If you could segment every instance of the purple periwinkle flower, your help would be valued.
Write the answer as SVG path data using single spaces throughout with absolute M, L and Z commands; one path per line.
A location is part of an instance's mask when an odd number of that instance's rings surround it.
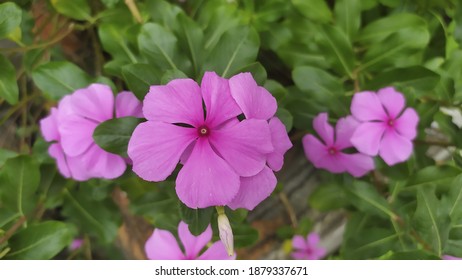
M 173 234 L 166 230 L 159 229 L 155 229 L 145 245 L 145 251 L 148 259 L 155 260 L 231 260 L 236 258 L 236 255 L 229 256 L 222 242 L 220 241 L 215 242 L 201 254 L 201 252 L 212 239 L 212 230 L 210 224 L 204 232 L 197 236 L 192 235 L 188 228 L 187 224 L 181 221 L 178 227 L 178 235 L 182 245 L 183 252 Z
M 80 249 L 84 243 L 84 240 L 79 238 L 73 240 L 69 247 L 70 250 L 73 251 Z
M 304 136 L 302 141 L 306 157 L 312 162 L 315 167 L 325 169 L 333 173 L 340 173 L 347 172 L 356 177 L 359 177 L 374 169 L 374 163 L 372 157 L 359 153 L 348 154 L 342 151 L 353 146 L 350 141 L 351 136 L 359 123 L 353 117 L 349 116 L 338 120 L 335 129 L 328 123 L 328 113 L 321 113 L 313 119 L 313 124 L 314 130 L 318 133 L 322 141 L 319 140 L 314 136 L 310 134 Z
M 270 124 L 276 110 L 276 102 L 269 92 L 257 86 L 250 74 L 241 74 L 251 78 L 255 87 L 232 82 L 238 75 L 228 80 L 220 77 L 213 72 L 205 72 L 200 86 L 191 79 L 178 79 L 170 81 L 167 85 L 151 87 L 143 103 L 143 111 L 147 121 L 137 126 L 129 142 L 128 153 L 133 162 L 133 171 L 146 181 L 164 181 L 173 171 L 180 161 L 183 165 L 176 178 L 176 191 L 180 200 L 191 208 L 200 208 L 229 205 L 235 208 L 242 207 L 250 209 L 254 207 L 269 195 L 277 184 L 273 171 L 265 165 L 272 160 L 272 154 L 277 153 L 274 161 L 276 165 L 282 160 L 283 148 L 276 147 L 272 138 L 281 138 L 278 125 Z M 266 118 L 247 117 L 245 103 L 238 98 L 252 98 L 259 99 L 262 94 L 265 100 L 274 100 L 274 106 L 268 109 L 263 106 L 259 108 L 249 108 L 257 112 L 269 111 Z M 237 117 L 244 113 L 246 118 L 240 121 Z
M 413 145 L 412 140 L 416 137 L 419 118 L 415 110 L 411 108 L 405 108 L 405 99 L 402 93 L 398 92 L 392 87 L 380 89 L 377 93 L 368 91 L 357 93 L 353 96 L 351 107 L 351 113 L 360 123 L 356 130 L 352 135 L 351 142 L 358 151 L 371 156 L 379 155 L 390 166 L 408 159 L 412 153 L 413 149 Z
M 292 245 L 293 249 L 292 256 L 294 259 L 305 260 L 317 260 L 321 259 L 325 257 L 327 252 L 326 249 L 319 246 L 320 238 L 317 233 L 311 232 L 306 238 L 300 235 L 294 236 L 292 240 Z
M 126 160 L 122 157 L 105 151 L 96 144 L 93 139 L 93 132 L 99 124 L 109 119 L 128 116 L 142 117 L 141 104 L 133 93 L 125 91 L 118 94 L 115 99 L 110 87 L 102 84 L 92 84 L 86 88 L 80 89 L 65 97 L 60 101 L 57 108 L 52 108 L 50 115 L 40 121 L 41 130 L 45 140 L 52 143 L 49 148 L 49 154 L 56 160 L 58 169 L 64 177 L 82 181 L 92 178 L 101 178 L 112 179 L 121 176 L 126 168 Z

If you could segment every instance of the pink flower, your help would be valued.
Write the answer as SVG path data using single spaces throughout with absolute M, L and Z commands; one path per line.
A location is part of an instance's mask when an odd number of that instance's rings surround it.
M 201 254 L 200 253 L 206 245 L 212 238 L 212 230 L 210 224 L 203 233 L 197 236 L 192 235 L 188 228 L 187 224 L 181 221 L 178 227 L 178 232 L 179 238 L 182 244 L 183 252 L 173 234 L 166 230 L 155 229 L 145 245 L 145 251 L 148 259 L 155 260 L 231 260 L 236 258 L 236 255 L 228 256 L 225 248 L 221 241 L 214 242 L 210 247 Z
M 271 135 L 271 139 L 274 151 L 267 155 L 267 164 L 261 172 L 251 177 L 241 177 L 241 186 L 237 195 L 228 205 L 231 209 L 244 208 L 252 210 L 264 199 L 268 197 L 273 191 L 277 183 L 277 179 L 272 171 L 278 171 L 283 167 L 284 155 L 292 146 L 284 125 L 275 115 L 277 108 L 277 103 L 275 98 L 263 87 L 258 86 L 250 73 L 241 73 L 230 78 L 229 83 L 231 94 L 247 119 L 258 119 L 268 121 Z
M 350 141 L 351 136 L 359 123 L 353 117 L 349 116 L 338 120 L 335 130 L 328 122 L 328 113 L 320 113 L 313 121 L 314 128 L 321 138 L 322 142 L 310 134 L 303 137 L 302 141 L 306 157 L 311 161 L 316 168 L 322 168 L 334 173 L 338 173 L 347 172 L 356 177 L 361 177 L 374 168 L 374 163 L 371 157 L 360 153 L 348 154 L 341 152 L 345 149 L 353 147 Z
M 295 249 L 291 256 L 295 259 L 306 260 L 317 260 L 321 259 L 325 257 L 327 252 L 325 248 L 319 247 L 319 243 L 320 239 L 319 234 L 312 232 L 306 238 L 306 239 L 302 236 L 298 235 L 294 236 L 292 240 L 292 247 Z
M 442 258 L 444 260 L 462 260 L 462 258 L 455 257 L 450 255 L 443 255 Z
M 102 178 L 111 179 L 119 177 L 125 171 L 126 165 L 125 159 L 120 156 L 104 151 L 93 141 L 93 132 L 100 123 L 113 118 L 115 108 L 115 117 L 122 117 L 129 116 L 142 117 L 141 104 L 131 92 L 120 92 L 114 100 L 114 96 L 109 86 L 100 84 L 93 84 L 86 88 L 77 90 L 70 95 L 64 97 L 59 103 L 57 108 L 52 108 L 50 115 L 40 121 L 41 132 L 47 142 L 53 142 L 49 148 L 49 154 L 56 160 L 59 171 L 64 177 L 82 181 L 92 178 Z
M 74 239 L 70 245 L 69 248 L 72 252 L 73 251 L 77 250 L 81 248 L 84 242 L 84 240 L 82 239 Z
M 170 175 L 180 161 L 183 165 L 176 178 L 176 191 L 180 200 L 191 208 L 229 205 L 245 188 L 248 195 L 246 200 L 233 205 L 251 208 L 269 195 L 268 190 L 273 190 L 276 182 L 273 172 L 265 164 L 274 150 L 271 126 L 266 119 L 249 118 L 239 121 L 237 117 L 245 111 L 236 97 L 231 95 L 231 82 L 218 76 L 212 72 L 205 72 L 200 86 L 192 79 L 176 79 L 163 86 L 152 86 L 143 103 L 143 112 L 148 121 L 137 126 L 129 142 L 128 153 L 133 162 L 133 171 L 146 181 L 163 181 Z M 241 94 L 245 94 L 245 84 L 243 86 Z
M 404 109 L 405 105 L 405 99 L 402 94 L 391 87 L 380 89 L 377 94 L 369 91 L 357 93 L 353 96 L 351 107 L 352 115 L 361 123 L 352 136 L 351 141 L 358 151 L 371 156 L 379 155 L 389 166 L 407 160 L 412 153 L 413 149 L 412 140 L 416 137 L 419 118 L 414 109 L 410 108 Z

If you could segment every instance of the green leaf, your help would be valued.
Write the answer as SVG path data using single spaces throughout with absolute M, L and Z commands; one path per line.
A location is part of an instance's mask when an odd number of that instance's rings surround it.
M 14 67 L 9 60 L 0 54 L 0 97 L 6 100 L 9 104 L 13 105 L 18 102 L 19 92 L 18 86 L 16 80 L 16 72 Z
M 107 8 L 111 8 L 113 7 L 121 1 L 119 0 L 101 0 L 101 1 Z
M 85 72 L 75 65 L 66 61 L 59 62 L 51 62 L 38 66 L 32 73 L 32 78 L 37 87 L 54 100 L 58 100 L 66 95 L 71 93 L 78 89 L 83 88 L 91 84 L 91 77 L 86 74 Z
M 331 21 L 332 17 L 332 13 L 325 0 L 291 0 L 292 4 L 296 7 L 298 11 L 306 17 L 314 21 L 325 23 Z
M 254 62 L 258 53 L 260 43 L 258 33 L 253 28 L 243 27 L 239 27 L 230 30 L 225 33 L 213 50 L 211 50 L 205 61 L 202 71 L 215 71 L 220 76 L 227 78 L 231 77 L 244 67 Z
M 322 33 L 322 39 L 320 43 L 323 47 L 324 54 L 327 60 L 334 68 L 338 73 L 348 75 L 351 79 L 353 76 L 352 72 L 355 66 L 355 55 L 353 51 L 352 45 L 347 36 L 339 28 L 333 27 L 329 25 L 325 25 L 321 27 Z
M 66 188 L 64 192 L 65 201 L 63 207 L 62 214 L 75 224 L 78 225 L 81 230 L 91 236 L 97 237 L 101 243 L 109 243 L 113 242 L 117 235 L 117 230 L 120 223 L 120 219 L 119 212 L 109 196 L 102 200 L 96 200 L 91 190 L 94 186 L 81 187 L 78 191 L 69 192 Z
M 266 81 L 267 77 L 267 73 L 265 69 L 261 63 L 259 62 L 254 62 L 248 65 L 247 65 L 240 69 L 235 72 L 237 73 L 250 72 L 257 83 L 259 85 L 263 85 Z
M 414 14 L 404 13 L 396 13 L 398 14 L 393 14 L 386 17 L 380 18 L 366 26 L 361 32 L 359 39 L 360 42 L 366 44 L 373 44 L 378 43 L 382 41 L 387 37 L 394 33 L 406 28 L 426 28 L 426 23 L 424 19 Z
M 165 71 L 161 78 L 161 84 L 166 84 L 172 80 L 177 79 L 184 78 L 188 78 L 188 76 L 183 72 L 177 69 L 172 69 Z
M 291 113 L 286 109 L 281 107 L 280 106 L 277 110 L 276 115 L 281 121 L 284 125 L 286 129 L 287 133 L 288 132 L 292 129 L 293 125 L 293 117 Z
M 156 23 L 145 23 L 142 28 L 138 38 L 138 42 L 141 54 L 145 56 L 151 64 L 157 67 L 161 71 L 172 69 L 178 69 L 183 71 L 187 71 L 191 65 L 189 60 L 185 59 L 183 55 L 179 52 L 178 41 L 175 35 L 170 31 Z
M 93 133 L 93 138 L 96 144 L 108 152 L 120 155 L 123 157 L 128 157 L 127 153 L 128 143 L 133 132 L 136 127 L 142 120 L 138 118 L 132 117 L 123 117 L 121 118 L 116 118 L 105 121 L 99 124 L 95 129 Z
M 191 61 L 195 76 L 199 75 L 200 68 L 202 64 L 204 53 L 204 36 L 203 31 L 199 25 L 193 20 L 182 13 L 179 14 L 177 19 L 179 24 L 179 32 L 178 37 L 179 41 L 179 45 L 182 50 L 187 53 Z
M 440 257 L 449 235 L 449 224 L 450 226 L 449 216 L 447 210 L 437 198 L 434 192 L 434 188 L 428 187 L 420 187 L 417 192 L 417 208 L 413 217 L 413 224 L 420 237 L 430 245 L 431 245 L 435 253 Z
M 125 61 L 133 63 L 137 63 L 138 59 L 135 53 L 130 46 L 128 38 L 128 32 L 131 31 L 130 27 L 122 23 L 114 23 L 103 23 L 99 26 L 98 30 L 98 34 L 102 45 L 104 50 L 111 54 L 114 60 Z
M 426 251 L 420 250 L 412 250 L 414 251 L 397 252 L 393 252 L 390 254 L 386 254 L 379 259 L 384 260 L 437 260 L 441 259 L 437 256 Z
M 456 167 L 448 165 L 442 165 L 440 166 L 429 166 L 422 169 L 417 172 L 409 179 L 407 183 L 406 188 L 411 188 L 413 189 L 419 186 L 429 184 L 433 184 L 444 185 L 450 183 L 457 175 L 461 174 L 462 170 Z
M 387 37 L 380 43 L 375 44 L 370 47 L 366 53 L 361 66 L 362 69 L 377 70 L 387 66 L 407 66 L 407 60 L 418 51 L 424 49 L 427 45 L 430 39 L 429 31 L 425 28 L 421 27 L 415 28 L 407 27 L 396 32 Z
M 12 250 L 6 256 L 7 259 L 21 260 L 45 260 L 50 259 L 57 255 L 60 251 L 70 244 L 72 240 L 72 232 L 66 224 L 56 221 L 48 221 L 33 225 L 32 225 L 12 236 L 8 243 Z
M 244 223 L 240 223 L 238 224 L 232 224 L 231 226 L 233 231 L 234 243 L 234 247 L 236 248 L 240 248 L 247 247 L 254 244 L 258 239 L 259 237 L 258 231 L 249 225 Z
M 343 252 L 343 258 L 348 259 L 365 259 L 376 258 L 382 255 L 395 245 L 398 239 L 398 234 L 390 229 L 382 228 L 364 228 L 361 233 L 347 240 L 342 248 Z
M 332 107 L 334 111 L 342 112 L 345 111 L 345 107 L 339 100 L 343 95 L 344 91 L 339 79 L 333 76 L 324 70 L 308 66 L 302 66 L 294 69 L 292 73 L 292 77 L 297 87 L 305 93 L 307 98 L 314 99 L 314 101 L 328 107 Z
M 36 203 L 35 194 L 36 191 L 40 182 L 40 174 L 39 165 L 34 157 L 22 155 L 17 157 L 8 159 L 2 169 L 3 179 L 5 180 L 2 185 L 2 200 L 5 207 L 22 215 L 26 215 L 33 210 Z
M 20 8 L 15 4 L 11 2 L 6 2 L 8 3 L 0 4 L 0 39 L 5 37 L 13 31 L 20 25 L 22 18 L 22 12 Z M 1 66 L 0 69 L 4 69 Z
M 365 87 L 365 88 L 373 90 L 377 90 L 386 86 L 409 87 L 416 89 L 414 90 L 425 92 L 433 90 L 437 85 L 440 80 L 440 76 L 436 73 L 424 67 L 420 66 L 413 66 L 405 68 L 395 68 L 391 70 L 383 72 L 378 75 L 371 80 Z
M 60 13 L 70 18 L 78 20 L 91 20 L 91 10 L 87 0 L 71 0 L 73 1 L 65 0 L 51 0 L 52 6 Z
M 275 97 L 278 102 L 279 102 L 286 97 L 287 93 L 287 92 L 286 88 L 277 81 L 273 80 L 266 80 L 265 84 L 264 82 L 264 87 Z
M 360 27 L 361 21 L 361 9 L 362 9 L 361 5 L 363 1 L 359 0 L 338 0 L 335 2 L 334 13 L 336 23 L 343 31 L 351 41 L 353 41 Z
M 154 67 L 148 64 L 130 64 L 122 67 L 122 74 L 126 83 L 131 91 L 136 95 L 139 100 L 144 100 L 145 95 L 147 94 L 151 85 L 156 85 L 160 83 L 161 78 L 162 74 Z
M 395 220 L 396 216 L 392 211 L 390 206 L 383 196 L 381 196 L 373 186 L 365 182 L 359 181 L 355 181 L 352 186 L 346 188 L 347 193 L 353 206 L 365 213 L 376 215 L 386 218 L 391 218 Z
M 340 186 L 334 183 L 320 184 L 310 195 L 308 200 L 308 204 L 313 208 L 320 211 L 328 211 L 338 209 L 346 206 L 350 204 L 348 197 L 346 193 L 345 188 L 349 188 L 346 186 Z
M 188 227 L 192 234 L 196 236 L 204 232 L 209 224 L 211 223 L 211 219 L 214 212 L 214 207 L 210 207 L 201 209 L 192 209 L 181 203 L 180 208 L 181 219 L 188 224 Z
M 451 219 L 452 222 L 454 223 L 462 219 L 462 175 L 458 175 L 453 181 L 450 186 L 449 192 L 448 194 L 450 207 L 449 208 L 449 215 Z

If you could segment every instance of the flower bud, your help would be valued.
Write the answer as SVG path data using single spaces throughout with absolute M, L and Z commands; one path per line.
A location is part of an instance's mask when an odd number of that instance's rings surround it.
M 220 213 L 218 216 L 218 222 L 219 234 L 220 238 L 226 249 L 229 256 L 231 256 L 234 254 L 233 233 L 229 221 L 225 213 Z

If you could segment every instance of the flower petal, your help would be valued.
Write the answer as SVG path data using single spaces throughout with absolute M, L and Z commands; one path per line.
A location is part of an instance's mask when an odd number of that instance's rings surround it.
M 344 154 L 346 165 L 346 171 L 350 173 L 352 176 L 357 177 L 361 177 L 368 173 L 370 171 L 374 169 L 375 167 L 373 159 L 369 156 L 363 154 L 357 153 L 355 154 Z
M 258 86 L 251 73 L 241 73 L 234 76 L 229 79 L 229 84 L 232 96 L 242 110 L 246 118 L 249 119 L 255 118 L 257 119 L 268 120 L 276 114 L 277 104 L 276 100 L 265 88 Z
M 239 190 L 237 194 L 231 202 L 227 206 L 234 210 L 238 208 L 244 208 L 250 210 L 252 210 L 265 199 L 271 195 L 277 184 L 277 180 L 273 172 L 270 168 L 265 166 L 261 172 L 254 176 L 248 177 L 241 177 L 241 182 Z
M 150 89 L 143 102 L 143 113 L 146 119 L 154 121 L 160 121 L 170 123 L 182 123 L 192 125 L 197 127 L 203 124 L 204 118 L 204 114 L 202 104 L 201 91 L 197 83 L 190 79 L 176 79 L 171 81 L 167 85 L 159 86 L 151 86 Z
M 408 139 L 402 136 L 395 131 L 390 129 L 391 130 L 386 131 L 383 138 L 380 148 L 380 152 L 379 154 L 382 159 L 390 166 L 400 162 L 406 161 L 411 155 L 413 150 L 412 142 Z
M 180 171 L 177 177 L 176 184 L 176 191 L 178 196 L 182 202 L 191 208 L 203 208 L 211 206 L 226 205 L 235 197 L 239 189 L 240 182 L 239 177 L 225 161 L 215 153 L 206 138 L 198 138 L 196 145 L 186 163 Z
M 207 125 L 213 128 L 232 118 L 236 117 L 242 113 L 237 104 L 232 97 L 230 91 L 228 80 L 220 77 L 214 72 L 206 72 L 202 79 L 201 85 L 202 97 L 203 97 L 207 112 L 206 117 Z
M 134 131 L 128 145 L 128 154 L 133 162 L 133 171 L 139 176 L 145 180 L 150 181 L 163 181 L 172 173 L 179 161 L 181 156 L 187 147 L 195 140 L 196 134 L 196 129 L 183 127 L 156 121 L 148 121 L 138 125 Z
M 67 156 L 66 158 L 67 162 L 71 175 L 72 178 L 77 181 L 85 181 L 91 178 L 97 177 L 92 172 L 92 171 L 89 166 L 88 167 L 84 161 L 82 161 L 82 157 L 84 157 L 84 155 L 80 155 L 75 157 L 71 157 Z
M 261 171 L 265 165 L 266 161 L 266 154 L 273 152 L 273 147 L 271 141 L 270 129 L 268 123 L 263 120 L 251 119 L 240 122 L 233 126 L 227 126 L 219 130 L 215 130 L 210 133 L 209 139 L 211 144 L 216 150 L 236 172 L 240 176 L 251 176 L 255 175 Z
M 181 221 L 179 225 L 178 230 L 179 237 L 185 249 L 185 254 L 186 258 L 191 260 L 197 258 L 199 253 L 206 245 L 212 238 L 212 230 L 210 224 L 204 232 L 197 236 L 192 235 L 189 230 L 188 226 L 185 222 Z
M 360 92 L 353 95 L 351 106 L 351 113 L 357 120 L 362 121 L 366 121 L 379 120 L 383 121 L 388 119 L 387 115 L 378 96 L 374 92 L 367 91 L 363 92 Z
M 99 123 L 109 119 L 113 118 L 114 112 L 114 96 L 110 87 L 106 85 L 100 84 L 92 84 L 86 88 L 76 90 L 71 96 L 71 104 L 75 113 L 81 117 L 93 120 Z
M 318 167 L 319 163 L 322 159 L 324 157 L 328 156 L 327 148 L 324 144 L 311 134 L 308 134 L 303 137 L 302 142 L 304 150 L 305 155 L 310 162 L 316 167 Z
M 145 251 L 148 259 L 153 260 L 184 260 L 185 257 L 180 248 L 173 234 L 166 230 L 155 229 L 152 234 L 146 242 L 145 247 Z
M 328 123 L 328 114 L 326 113 L 321 113 L 313 119 L 313 126 L 314 130 L 318 133 L 321 138 L 326 145 L 329 146 L 333 145 L 334 141 L 334 130 L 332 126 Z
M 293 237 L 292 242 L 292 247 L 299 250 L 306 250 L 307 246 L 307 244 L 306 240 L 303 236 L 297 235 Z
M 126 91 L 121 91 L 116 97 L 115 102 L 115 106 L 116 118 L 132 116 L 135 117 L 142 118 L 144 117 L 142 111 L 142 104 L 136 97 L 132 92 Z
M 404 108 L 405 104 L 405 99 L 402 93 L 398 92 L 392 87 L 385 87 L 387 88 L 380 89 L 377 94 L 383 106 L 388 114 L 388 116 L 392 118 L 393 119 L 397 118 L 398 116 Z
M 88 170 L 92 177 L 110 179 L 114 179 L 122 175 L 126 168 L 126 164 L 123 158 L 120 156 L 107 152 L 94 143 L 89 148 L 85 153 L 81 155 L 79 160 L 81 161 L 83 166 Z
M 385 124 L 380 122 L 366 122 L 359 125 L 356 129 L 351 138 L 351 142 L 356 149 L 362 153 L 367 155 L 374 156 L 378 154 L 383 136 L 386 129 Z
M 75 114 L 71 114 L 65 115 L 65 113 L 61 114 L 64 110 L 60 108 L 59 113 L 59 127 L 58 127 L 61 138 L 61 142 L 64 152 L 69 156 L 76 156 L 80 155 L 86 151 L 94 142 L 93 137 L 93 133 L 98 124 L 93 121 Z
M 218 242 L 214 242 L 200 257 L 196 259 L 203 260 L 232 260 L 236 259 L 236 255 L 235 253 L 232 257 L 228 255 L 225 247 L 221 241 L 216 241 Z
M 288 136 L 286 129 L 284 125 L 277 117 L 273 117 L 269 122 L 269 126 L 271 134 L 272 143 L 274 147 L 274 151 L 267 156 L 267 160 L 268 166 L 275 171 L 279 171 L 282 168 L 284 160 L 284 154 L 293 146 Z
M 335 145 L 339 150 L 341 150 L 351 147 L 353 146 L 351 142 L 351 138 L 356 129 L 359 125 L 360 123 L 352 116 L 346 116 L 348 117 L 340 118 L 338 121 L 336 125 L 335 136 L 336 134 Z
M 412 140 L 416 137 L 417 133 L 417 126 L 419 121 L 419 117 L 414 109 L 410 108 L 407 108 L 399 118 L 395 120 L 395 128 L 398 133 L 406 138 L 410 140 Z
M 40 126 L 41 132 L 44 138 L 47 142 L 55 141 L 59 141 L 60 137 L 58 129 L 58 125 L 57 120 L 58 112 L 57 108 L 51 108 L 51 110 L 50 115 L 40 120 Z
M 48 148 L 48 152 L 52 158 L 54 158 L 56 161 L 57 166 L 59 171 L 63 176 L 63 177 L 67 178 L 71 177 L 71 172 L 70 174 L 69 168 L 67 164 L 65 155 L 60 144 L 58 143 L 54 143 Z
M 299 252 L 292 252 L 291 256 L 292 256 L 293 259 L 303 260 L 307 260 L 310 259 L 310 254 L 306 253 L 308 252 L 301 251 Z

